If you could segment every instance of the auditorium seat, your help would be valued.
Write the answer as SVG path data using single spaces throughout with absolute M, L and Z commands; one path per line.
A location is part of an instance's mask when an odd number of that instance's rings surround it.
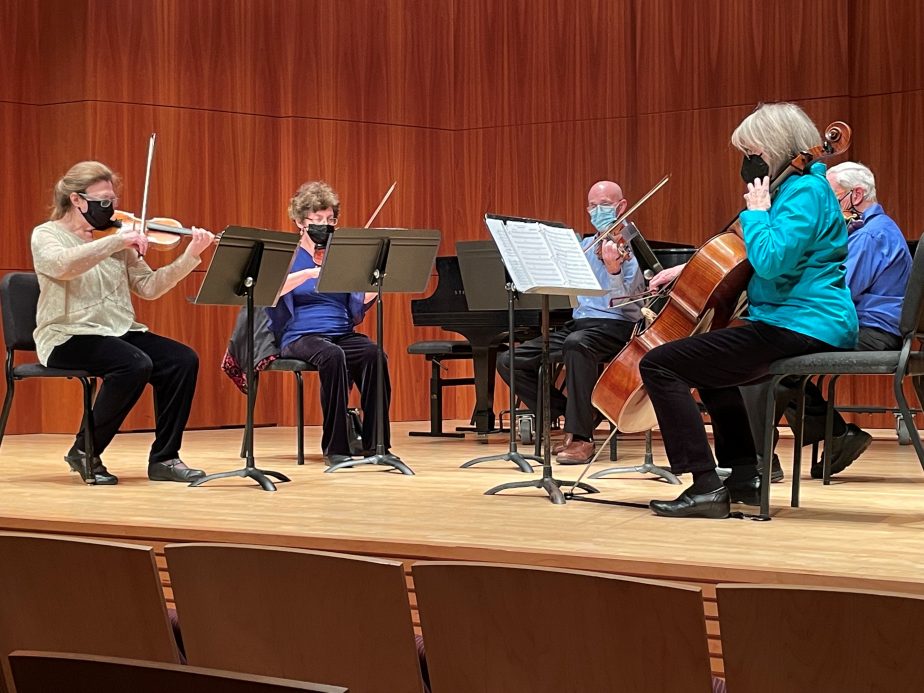
M 722 584 L 717 586 L 719 621 L 728 690 L 734 693 L 789 693 L 795 691 L 810 691 L 814 693 L 842 693 L 846 691 L 873 691 L 906 692 L 924 690 L 924 671 L 918 658 L 924 647 L 924 596 L 822 587 L 766 585 Z
M 573 691 L 704 693 L 713 691 L 702 592 L 696 587 L 598 573 L 512 565 L 459 562 L 419 562 L 412 568 L 432 689 L 437 693 L 497 693 L 515 691 L 542 693 Z
M 0 652 L 7 677 L 6 654 L 16 649 L 75 652 L 84 654 L 123 657 L 179 664 L 179 653 L 168 616 L 153 550 L 145 546 L 87 539 L 0 531 Z
M 24 651 L 17 650 L 9 656 L 17 693 L 48 693 L 52 691 L 65 691 L 69 693 L 171 693 L 286 693 L 292 691 L 308 691 L 318 693 L 348 693 L 346 688 L 236 673 L 204 668 L 137 660 L 63 653 Z
M 168 545 L 165 551 L 189 664 L 301 680 L 332 682 L 347 686 L 353 693 L 420 693 L 423 689 L 403 564 L 397 561 L 295 549 L 225 544 L 192 543 Z

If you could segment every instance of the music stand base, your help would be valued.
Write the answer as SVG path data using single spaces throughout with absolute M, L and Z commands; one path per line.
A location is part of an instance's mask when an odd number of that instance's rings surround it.
M 254 479 L 265 491 L 276 491 L 276 486 L 268 477 L 272 477 L 281 482 L 287 482 L 291 480 L 283 474 L 274 471 L 266 470 L 262 470 L 255 467 L 246 466 L 242 469 L 212 474 L 206 476 L 196 480 L 189 484 L 190 487 L 196 487 L 216 479 L 237 477 Z
M 605 478 L 611 474 L 630 473 L 651 474 L 673 485 L 681 485 L 680 480 L 670 471 L 646 461 L 642 465 L 627 467 L 614 467 L 602 470 L 590 475 L 590 479 L 598 479 Z
M 399 471 L 405 475 L 414 475 L 414 473 L 402 460 L 395 455 L 387 453 L 385 454 L 376 454 L 364 458 L 348 460 L 334 464 L 325 470 L 325 473 L 331 473 L 346 468 L 350 468 L 362 465 L 379 465 L 391 467 Z
M 549 476 L 545 476 L 541 478 L 529 481 L 515 482 L 510 482 L 496 486 L 486 491 L 484 495 L 493 495 L 505 490 L 520 488 L 537 488 L 545 490 L 549 497 L 550 502 L 556 505 L 564 505 L 566 501 L 560 487 L 565 486 L 572 486 L 590 493 L 599 493 L 598 489 L 586 483 L 573 481 L 561 480 Z
M 494 461 L 509 461 L 514 463 L 521 472 L 528 473 L 532 473 L 534 470 L 527 460 L 533 460 L 542 465 L 543 459 L 535 455 L 524 455 L 515 450 L 502 454 L 479 457 L 468 461 L 462 464 L 460 468 L 468 468 L 483 462 Z

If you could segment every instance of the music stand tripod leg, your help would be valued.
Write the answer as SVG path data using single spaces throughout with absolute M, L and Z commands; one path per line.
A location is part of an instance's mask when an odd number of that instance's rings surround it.
M 247 395 L 247 415 L 245 427 L 245 449 L 243 454 L 246 458 L 245 467 L 237 470 L 212 474 L 197 479 L 189 484 L 190 487 L 197 487 L 216 479 L 237 477 L 254 479 L 265 491 L 276 491 L 276 486 L 268 477 L 272 477 L 282 482 L 291 480 L 279 472 L 256 469 L 253 451 L 254 410 L 256 391 L 256 381 L 254 369 L 253 316 L 254 305 L 253 294 L 262 255 L 262 244 L 258 243 L 254 246 L 241 288 L 246 296 L 247 316 L 246 359 L 247 381 L 249 385 Z
M 579 480 L 573 481 L 555 479 L 552 475 L 550 429 L 551 424 L 550 409 L 550 400 L 548 396 L 542 397 L 544 457 L 543 455 L 542 477 L 534 480 L 501 484 L 486 491 L 484 495 L 495 495 L 501 491 L 519 488 L 539 488 L 545 490 L 549 497 L 550 502 L 556 505 L 562 505 L 566 503 L 565 497 L 561 490 L 561 486 L 568 486 L 583 490 L 588 493 L 599 493 L 598 489 Z M 541 385 L 543 392 L 548 392 L 550 385 L 549 360 L 549 300 L 548 295 L 542 294 L 542 334 L 543 338 L 542 359 L 542 366 L 543 376 Z
M 468 468 L 483 462 L 494 461 L 509 461 L 514 463 L 521 472 L 530 473 L 534 471 L 527 459 L 542 463 L 543 459 L 535 455 L 524 455 L 518 452 L 516 436 L 516 394 L 515 389 L 516 377 L 515 354 L 515 315 L 514 302 L 517 296 L 517 292 L 513 283 L 508 274 L 506 284 L 508 303 L 508 350 L 510 362 L 509 401 L 510 418 L 508 451 L 503 454 L 484 456 L 472 459 L 462 464 L 460 468 Z
M 359 459 L 352 459 L 337 463 L 327 468 L 324 473 L 330 473 L 343 469 L 364 465 L 376 465 L 387 466 L 397 470 L 405 475 L 414 475 L 413 470 L 394 454 L 385 452 L 384 441 L 384 399 L 385 395 L 384 376 L 383 315 L 382 292 L 382 281 L 384 277 L 384 271 L 381 267 L 376 269 L 373 275 L 376 280 L 377 353 L 376 434 L 376 451 L 373 455 Z M 387 257 L 387 249 L 383 254 Z
M 652 433 L 650 429 L 646 432 L 646 447 L 644 461 L 642 465 L 623 467 L 611 467 L 592 474 L 589 478 L 594 479 L 606 478 L 610 474 L 632 473 L 651 474 L 673 485 L 679 485 L 681 482 L 673 473 L 668 470 L 658 466 L 653 463 L 652 445 Z

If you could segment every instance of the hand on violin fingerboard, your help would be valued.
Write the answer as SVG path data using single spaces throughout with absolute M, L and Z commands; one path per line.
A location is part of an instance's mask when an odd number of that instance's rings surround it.
M 771 206 L 770 187 L 769 176 L 762 179 L 755 179 L 754 182 L 747 184 L 748 192 L 744 194 L 744 199 L 748 210 L 756 210 L 765 211 L 769 210 Z
M 623 263 L 629 256 L 628 252 L 620 244 L 608 238 L 601 242 L 601 258 L 607 270 L 611 274 L 615 274 L 620 272 Z
M 191 255 L 195 257 L 199 257 L 203 251 L 215 242 L 215 235 L 205 229 L 199 228 L 194 226 L 192 229 L 192 236 L 187 251 Z

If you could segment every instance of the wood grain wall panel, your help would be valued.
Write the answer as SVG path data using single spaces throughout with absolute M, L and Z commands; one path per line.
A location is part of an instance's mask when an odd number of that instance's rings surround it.
M 756 103 L 760 101 L 814 99 L 846 94 L 848 67 L 847 2 L 787 0 L 775 3 L 741 2 L 692 3 L 681 0 L 587 0 L 534 3 L 479 1 L 456 4 L 455 53 L 458 98 L 457 127 L 468 128 L 620 117 L 679 110 L 711 108 Z M 824 32 L 768 29 L 769 27 L 825 27 Z
M 844 95 L 847 89 L 848 61 L 848 0 L 829 2 L 821 0 L 785 0 L 778 2 L 687 2 L 683 0 L 633 0 L 632 40 L 635 50 L 635 73 L 629 76 L 634 84 L 634 110 L 640 114 L 741 105 L 753 106 L 761 101 L 816 99 Z M 590 80 L 600 78 L 588 71 L 572 78 Z
M 877 197 L 908 238 L 918 239 L 924 231 L 924 205 L 921 200 L 924 181 L 924 159 L 921 155 L 921 148 L 915 144 L 915 134 L 924 120 L 924 90 L 855 98 L 851 102 L 854 131 L 854 141 L 850 154 L 870 166 L 876 178 Z
M 850 96 L 862 96 L 924 89 L 924 53 L 921 49 L 921 42 L 924 35 L 924 4 L 913 0 L 854 0 L 849 4 L 850 68 Z
M 451 0 L 264 0 L 88 0 L 86 34 L 86 98 L 281 116 L 296 116 L 449 128 L 452 103 L 450 31 Z M 121 40 L 114 46 L 110 37 L 115 26 Z
M 493 0 L 466 0 L 455 4 L 454 40 L 455 90 L 455 127 L 470 128 L 622 116 L 633 112 L 634 49 L 632 26 L 632 2 L 628 0 L 552 0 L 545 2 L 497 2 Z

